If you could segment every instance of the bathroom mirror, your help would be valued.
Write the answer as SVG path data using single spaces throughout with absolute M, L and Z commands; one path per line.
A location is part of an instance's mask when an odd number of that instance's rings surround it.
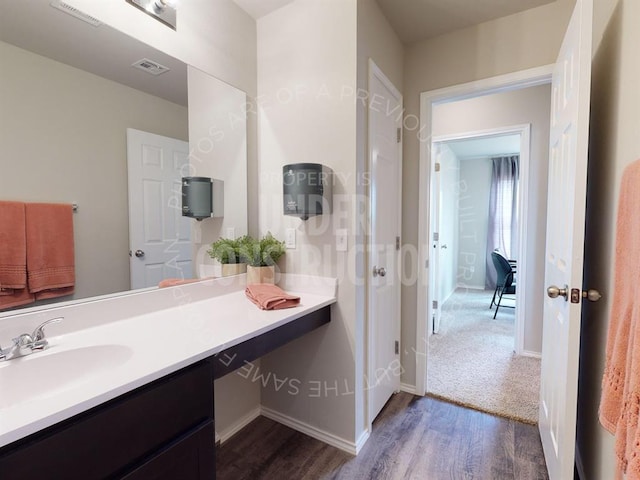
M 60 297 L 58 301 L 78 300 L 106 294 L 121 293 L 130 290 L 129 229 L 127 183 L 127 127 L 185 141 L 189 140 L 189 113 L 187 107 L 187 65 L 104 24 L 93 25 L 90 18 L 77 18 L 74 11 L 63 11 L 42 0 L 22 0 L 18 2 L 3 2 L 0 9 L 0 145 L 2 149 L 0 183 L 0 200 L 12 200 L 78 204 L 78 211 L 74 215 L 76 263 L 76 292 L 73 297 Z M 227 185 L 237 195 L 246 197 L 246 179 L 237 185 Z M 238 90 L 212 78 L 216 82 L 238 93 Z M 154 76 L 165 66 L 169 71 Z M 141 68 L 131 66 L 140 60 Z

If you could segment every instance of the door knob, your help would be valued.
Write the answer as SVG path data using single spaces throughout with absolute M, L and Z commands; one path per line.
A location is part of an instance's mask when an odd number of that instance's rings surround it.
M 373 272 L 373 276 L 375 277 L 379 276 L 382 277 L 386 276 L 386 269 L 383 267 L 376 268 L 374 265 Z
M 580 294 L 581 297 L 590 301 L 591 302 L 595 302 L 599 301 L 602 297 L 602 296 L 598 290 L 593 289 L 589 289 L 585 291 L 581 291 L 578 289 L 576 289 Z M 577 301 L 573 303 L 578 303 Z
M 441 249 L 446 249 L 448 248 L 447 245 L 448 244 L 443 244 L 441 247 Z
M 551 298 L 556 298 L 560 296 L 564 297 L 565 301 L 569 300 L 568 299 L 568 286 L 564 285 L 566 286 L 564 288 L 560 288 L 556 286 L 552 285 L 547 288 L 547 295 Z
M 145 252 L 139 249 L 135 251 L 135 256 L 139 258 L 141 258 L 145 256 Z

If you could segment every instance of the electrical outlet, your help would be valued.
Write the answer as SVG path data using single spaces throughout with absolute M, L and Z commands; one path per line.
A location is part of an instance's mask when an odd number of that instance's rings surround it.
M 230 239 L 235 239 L 235 228 L 233 227 L 228 227 L 226 233 L 226 237 Z
M 287 228 L 286 230 L 285 245 L 287 249 L 295 249 L 296 247 L 296 229 L 294 228 Z

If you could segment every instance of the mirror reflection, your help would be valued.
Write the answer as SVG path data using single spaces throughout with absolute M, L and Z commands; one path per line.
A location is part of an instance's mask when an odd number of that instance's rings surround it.
M 78 211 L 73 215 L 75 250 L 76 285 L 74 295 L 55 299 L 64 301 L 126 291 L 131 288 L 130 259 L 127 148 L 127 128 L 174 140 L 183 147 L 176 162 L 182 167 L 187 160 L 189 121 L 187 106 L 187 65 L 102 24 L 97 26 L 50 6 L 48 1 L 26 0 L 19 2 L 4 2 L 0 7 L 0 141 L 3 153 L 0 180 L 0 200 L 78 204 Z M 189 241 L 192 220 L 183 222 L 178 212 L 174 217 L 174 231 L 182 240 L 187 239 L 187 250 L 197 250 Z M 168 272 L 160 272 L 152 281 L 166 277 Z M 137 61 L 143 68 L 132 67 Z

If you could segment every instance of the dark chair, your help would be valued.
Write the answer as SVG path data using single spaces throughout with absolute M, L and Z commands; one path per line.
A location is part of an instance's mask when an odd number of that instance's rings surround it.
M 491 303 L 490 308 L 495 304 L 496 306 L 496 310 L 493 318 L 496 318 L 504 294 L 516 294 L 516 284 L 513 265 L 503 256 L 497 252 L 492 252 L 491 254 L 493 263 L 497 273 L 497 283 Z M 496 303 L 496 297 L 498 297 L 498 301 Z M 514 308 L 516 307 L 506 306 L 510 308 Z

